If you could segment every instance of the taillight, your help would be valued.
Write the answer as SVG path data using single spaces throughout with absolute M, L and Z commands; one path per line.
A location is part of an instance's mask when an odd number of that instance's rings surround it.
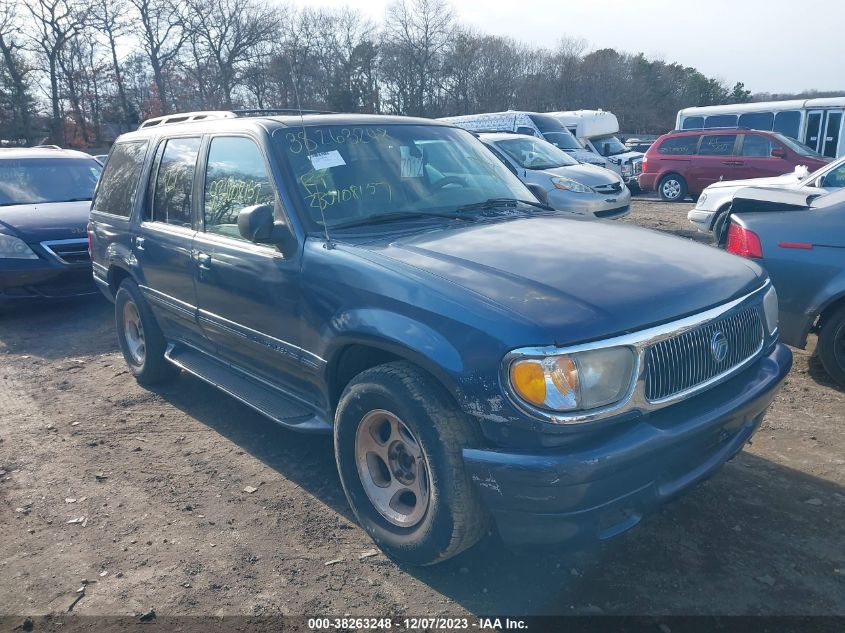
M 89 222 L 87 225 L 87 230 L 88 248 L 89 258 L 93 258 L 92 249 L 92 224 Z
M 753 258 L 763 258 L 762 249 L 759 237 L 756 233 L 737 224 L 731 222 L 728 231 L 726 250 L 731 253 L 744 257 Z
M 647 170 L 647 166 L 648 162 L 647 155 L 644 155 L 642 160 L 641 167 L 642 172 L 645 173 Z

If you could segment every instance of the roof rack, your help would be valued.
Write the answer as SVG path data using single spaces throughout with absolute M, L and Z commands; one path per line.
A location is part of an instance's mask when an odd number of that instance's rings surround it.
M 148 119 L 140 124 L 138 129 L 142 129 L 169 124 L 220 119 L 226 119 L 246 117 L 257 117 L 281 115 L 320 114 L 331 114 L 331 111 L 317 110 L 302 110 L 291 108 L 259 108 L 257 109 L 239 109 L 227 111 L 202 111 L 170 114 Z
M 755 128 L 741 127 L 735 127 L 721 127 L 707 128 L 699 127 L 693 128 L 675 129 L 670 132 L 672 133 L 702 131 L 706 130 L 719 132 L 720 131 L 766 131 L 770 132 L 773 130 L 756 130 Z

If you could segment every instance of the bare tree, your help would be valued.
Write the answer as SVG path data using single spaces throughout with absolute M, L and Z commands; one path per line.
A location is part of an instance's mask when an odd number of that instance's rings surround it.
M 228 109 L 233 106 L 233 92 L 239 80 L 239 75 L 243 65 L 257 58 L 260 46 L 271 38 L 279 30 L 274 11 L 269 6 L 253 0 L 191 0 L 190 5 L 191 24 L 198 61 L 204 58 L 208 66 L 214 70 L 215 94 L 212 98 L 212 105 L 218 105 Z
M 30 71 L 23 59 L 23 47 L 16 37 L 19 30 L 18 17 L 16 13 L 16 3 L 12 0 L 3 0 L 0 4 L 0 52 L 11 89 L 10 107 L 11 113 L 11 125 L 12 135 L 16 138 L 22 137 L 30 141 L 33 135 L 31 114 L 32 98 L 30 94 L 28 76 Z
M 175 62 L 190 34 L 185 17 L 174 0 L 129 0 L 136 10 L 139 21 L 141 44 L 149 60 L 158 96 L 159 113 L 169 113 L 169 105 L 167 91 L 166 73 Z
M 137 124 L 138 113 L 128 99 L 124 76 L 118 56 L 118 42 L 127 36 L 130 31 L 130 23 L 127 13 L 128 6 L 126 0 L 94 0 L 91 18 L 93 23 L 105 38 L 110 56 L 111 65 L 124 121 L 127 128 Z
M 29 34 L 36 48 L 46 62 L 49 79 L 49 91 L 51 107 L 51 137 L 54 143 L 64 144 L 64 128 L 61 108 L 60 81 L 60 56 L 70 40 L 78 36 L 84 25 L 86 16 L 84 9 L 74 0 L 31 0 L 25 4 L 33 20 L 34 31 Z

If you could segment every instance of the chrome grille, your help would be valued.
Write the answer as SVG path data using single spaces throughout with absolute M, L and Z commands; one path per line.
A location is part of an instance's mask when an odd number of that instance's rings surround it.
M 594 190 L 600 193 L 608 194 L 617 193 L 621 191 L 623 186 L 621 182 L 614 182 L 614 183 L 603 185 L 593 186 Z
M 635 175 L 642 173 L 642 160 L 639 160 L 632 162 L 632 174 Z
M 755 305 L 653 344 L 647 349 L 645 355 L 646 369 L 645 392 L 647 400 L 654 402 L 670 398 L 727 374 L 757 354 L 763 345 L 764 330 L 760 306 Z M 716 352 L 720 342 L 727 342 L 727 349 L 723 359 L 718 361 Z M 717 339 L 720 332 L 725 339 Z
M 88 251 L 88 241 L 86 237 L 82 239 L 75 239 L 48 241 L 41 243 L 42 247 L 64 263 L 71 264 L 77 264 L 90 262 L 90 257 Z

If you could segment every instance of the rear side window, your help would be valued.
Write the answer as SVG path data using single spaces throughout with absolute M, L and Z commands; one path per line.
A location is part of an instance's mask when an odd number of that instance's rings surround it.
M 771 139 L 763 135 L 751 134 L 746 134 L 742 146 L 741 155 L 747 157 L 770 157 L 774 144 Z
M 242 137 L 218 137 L 211 140 L 206 171 L 204 201 L 204 222 L 206 231 L 241 239 L 237 226 L 237 216 L 243 208 L 261 204 L 273 204 L 275 200 L 274 191 L 261 152 L 252 140 Z
M 148 143 L 144 141 L 133 141 L 115 144 L 102 175 L 100 184 L 93 202 L 92 211 L 124 217 L 129 217 L 133 206 L 140 176 Z
M 672 155 L 692 155 L 696 153 L 696 149 L 698 142 L 699 136 L 695 135 L 677 136 L 664 139 L 657 150 L 659 154 Z
M 732 155 L 737 136 L 733 134 L 722 134 L 718 135 L 707 135 L 703 136 L 699 149 L 698 155 L 722 156 L 725 155 Z
M 157 159 L 158 167 L 154 190 L 150 217 L 152 221 L 187 227 L 192 226 L 191 197 L 196 161 L 200 145 L 200 138 L 173 138 L 166 141 Z

